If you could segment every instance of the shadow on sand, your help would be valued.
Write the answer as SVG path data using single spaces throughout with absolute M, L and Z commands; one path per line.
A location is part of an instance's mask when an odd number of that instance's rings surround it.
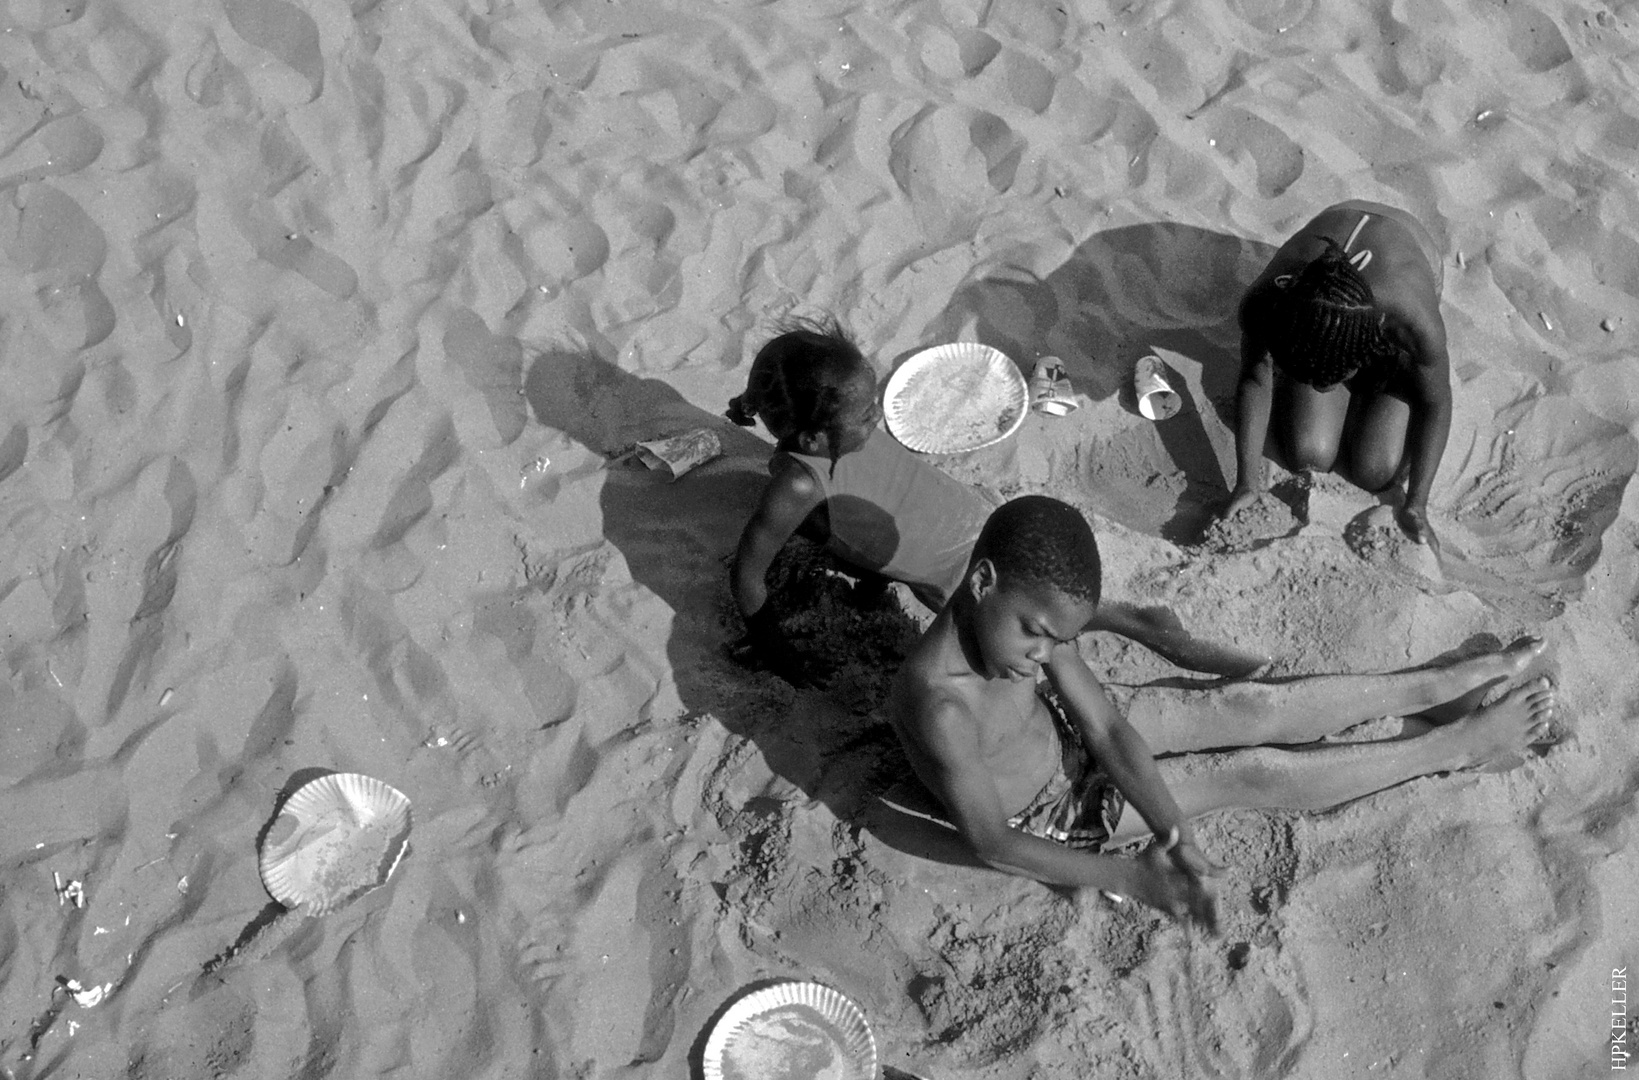
M 928 342 L 951 340 L 970 328 L 979 341 L 1005 351 L 1028 372 L 1034 356 L 1058 355 L 1078 391 L 1096 403 L 1111 402 L 1127 415 L 1111 430 L 1097 432 L 1078 460 L 1080 476 L 1062 478 L 1092 493 L 1097 510 L 1130 526 L 1181 543 L 1194 540 L 1229 490 L 1233 477 L 1226 476 L 1225 439 L 1232 446 L 1239 364 L 1238 302 L 1275 252 L 1272 245 L 1188 225 L 1160 222 L 1112 228 L 1089 237 L 1065 262 L 1043 277 L 1019 269 L 992 273 L 963 284 L 925 336 Z M 1184 404 L 1178 415 L 1156 424 L 1139 418 L 1131 384 L 1136 361 L 1150 352 L 1160 355 Z M 1135 459 L 1178 481 L 1165 487 L 1147 483 L 1144 469 L 1111 468 L 1111 461 L 1131 462 Z

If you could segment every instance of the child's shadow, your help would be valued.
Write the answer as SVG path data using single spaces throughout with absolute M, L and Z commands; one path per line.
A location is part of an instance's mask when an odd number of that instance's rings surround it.
M 607 469 L 598 494 L 603 537 L 620 552 L 633 581 L 657 597 L 672 613 L 664 663 L 688 716 L 712 718 L 737 735 L 754 740 L 772 771 L 843 816 L 858 802 L 848 770 L 835 767 L 839 759 L 861 753 L 861 743 L 893 735 L 849 697 L 858 697 L 859 679 L 836 678 L 837 695 L 793 690 L 774 676 L 742 667 L 725 655 L 725 645 L 742 630 L 730 609 L 726 560 L 763 492 L 772 445 L 691 402 L 666 382 L 626 372 L 589 349 L 556 348 L 537 353 L 526 369 L 525 394 L 536 420 L 609 460 L 633 442 L 705 427 L 718 433 L 725 454 L 675 479 L 627 460 L 581 467 Z M 820 646 L 832 628 L 816 625 L 812 640 Z
M 951 340 L 972 326 L 980 341 L 1005 351 L 1028 370 L 1032 356 L 1052 353 L 1062 360 L 1076 390 L 1096 402 L 1115 402 L 1126 415 L 1110 425 L 1111 410 L 1087 409 L 1101 426 L 1078 459 L 1083 475 L 1074 479 L 1101 503 L 1100 510 L 1134 528 L 1181 543 L 1194 540 L 1227 496 L 1233 478 L 1235 401 L 1239 372 L 1238 304 L 1242 295 L 1275 253 L 1272 245 L 1188 225 L 1159 222 L 1108 229 L 1085 240 L 1065 262 L 1044 277 L 1022 270 L 991 273 L 959 287 L 942 318 L 930 329 L 929 340 Z M 1184 403 L 1179 414 L 1156 423 L 1140 418 L 1131 382 L 1138 358 L 1158 350 Z M 1182 475 L 1182 486 L 1155 483 L 1162 474 Z

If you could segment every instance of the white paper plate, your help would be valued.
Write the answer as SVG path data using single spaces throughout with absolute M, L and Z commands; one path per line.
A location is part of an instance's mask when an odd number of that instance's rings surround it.
M 284 906 L 318 916 L 334 909 L 359 894 L 386 883 L 405 851 L 411 823 L 409 798 L 380 780 L 358 773 L 338 773 L 312 780 L 293 793 L 280 809 L 280 818 L 291 818 L 295 828 L 276 843 L 265 843 L 260 855 L 260 873 L 267 891 Z M 276 822 L 270 837 L 284 827 Z
M 861 1010 L 850 999 L 830 987 L 811 982 L 785 982 L 753 993 L 734 1003 L 713 1028 L 703 1052 L 704 1080 L 877 1080 L 877 1051 L 874 1036 Z
M 905 446 L 917 452 L 945 454 L 965 452 L 991 445 L 1011 436 L 1022 424 L 1029 405 L 1029 388 L 1021 371 L 1003 352 L 982 344 L 965 342 L 936 346 L 914 354 L 891 375 L 884 394 L 884 413 L 889 431 Z

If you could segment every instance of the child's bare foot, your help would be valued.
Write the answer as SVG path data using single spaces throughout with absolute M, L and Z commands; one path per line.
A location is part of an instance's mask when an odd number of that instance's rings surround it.
M 1469 682 L 1462 692 L 1502 680 L 1517 678 L 1525 674 L 1532 664 L 1543 655 L 1547 642 L 1535 636 L 1526 635 L 1505 648 L 1462 660 L 1452 664 L 1448 670 L 1453 675 Z
M 1553 731 L 1557 705 L 1552 684 L 1546 677 L 1538 677 L 1511 690 L 1500 699 L 1447 728 L 1462 741 L 1463 750 L 1469 767 L 1481 766 L 1524 749 L 1549 737 Z
M 1466 717 L 1476 710 L 1487 691 L 1499 683 L 1523 677 L 1542 658 L 1547 647 L 1544 639 L 1525 635 L 1506 648 L 1457 661 L 1443 669 L 1440 688 L 1435 695 L 1446 699 L 1418 714 L 1433 723 L 1447 723 Z

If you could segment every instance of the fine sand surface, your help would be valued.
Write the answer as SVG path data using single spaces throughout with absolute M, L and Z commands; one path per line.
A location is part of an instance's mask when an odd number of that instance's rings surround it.
M 747 987 L 794 976 L 830 982 L 867 1011 L 886 1063 L 946 1078 L 1580 1078 L 1607 1072 L 1611 968 L 1639 969 L 1635 602 L 1639 587 L 1639 4 L 1631 0 L 1265 0 L 667 3 L 657 0 L 0 0 L 0 965 L 0 1078 L 684 1077 L 697 1067 L 710 1022 Z M 880 712 L 883 688 L 914 619 L 847 610 L 821 581 L 807 640 L 839 665 L 826 689 L 801 690 L 730 665 L 722 562 L 759 490 L 769 443 L 719 419 L 776 319 L 830 311 L 845 318 L 885 374 L 920 345 L 977 338 L 1019 361 L 1058 354 L 1088 405 L 945 467 L 1000 492 L 1048 491 L 1091 513 L 1107 558 L 1107 595 L 1169 606 L 1201 633 L 1270 652 L 1273 674 L 1391 669 L 1543 634 L 1575 737 L 1514 769 L 1423 779 L 1324 815 L 1230 813 L 1203 822 L 1204 848 L 1228 867 L 1217 940 L 1149 912 L 902 850 L 871 827 L 874 798 L 906 770 Z M 1442 240 L 1457 415 L 1431 504 L 1446 558 L 1400 542 L 1373 498 L 1330 479 L 1283 482 L 1262 516 L 1201 535 L 1231 465 L 1237 298 L 1281 240 L 1322 207 L 1348 197 L 1405 206 Z M 413 800 L 411 847 L 388 885 L 270 940 L 256 844 L 291 785 L 327 771 L 366 772 Z M 611 456 L 635 441 L 715 424 L 726 455 L 674 482 Z M 1158 426 L 1137 417 L 1123 385 L 1150 350 L 1175 376 L 1186 410 Z M 1086 655 L 1117 684 L 1178 675 L 1135 645 L 1093 637 Z M 83 883 L 84 908 L 59 900 L 53 878 Z

